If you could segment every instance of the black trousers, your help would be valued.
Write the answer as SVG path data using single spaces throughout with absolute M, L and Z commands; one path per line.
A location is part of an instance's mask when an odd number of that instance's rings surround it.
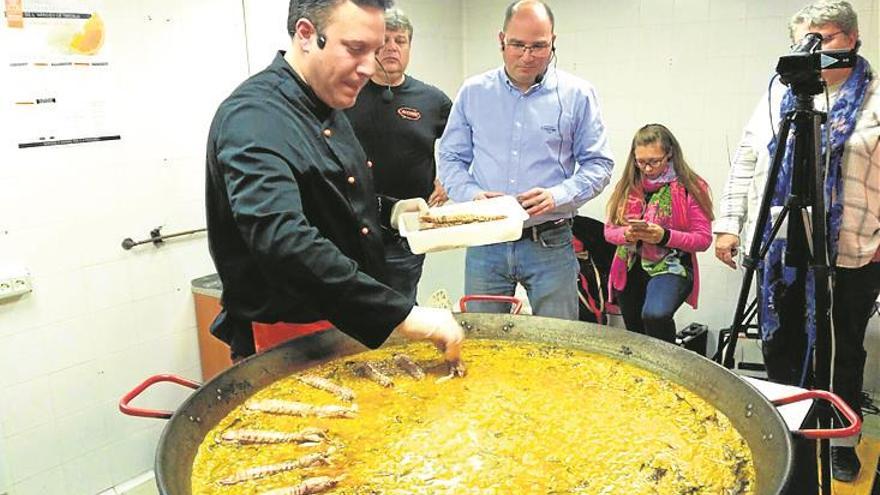
M 835 337 L 834 368 L 832 390 L 861 416 L 860 394 L 862 389 L 865 359 L 864 339 L 865 331 L 880 290 L 880 263 L 876 262 L 856 269 L 836 268 L 834 284 L 832 291 L 832 315 Z M 770 340 L 765 340 L 763 350 L 768 376 L 773 381 L 793 385 L 799 385 L 806 365 L 806 387 L 811 388 L 813 380 L 812 359 L 805 359 L 807 348 L 804 316 L 805 300 L 805 277 L 802 273 L 780 302 L 780 327 Z M 817 466 L 816 456 L 817 441 L 794 437 L 794 469 L 787 494 L 810 495 L 818 493 Z M 842 426 L 835 420 L 836 428 Z
M 855 269 L 837 268 L 833 300 L 832 314 L 835 333 L 835 359 L 832 391 L 838 395 L 862 417 L 860 399 L 862 390 L 866 352 L 864 345 L 865 332 L 880 291 L 880 261 Z
M 880 290 L 880 262 L 874 262 L 859 268 L 835 268 L 835 277 L 832 292 L 832 316 L 835 338 L 835 348 L 832 390 L 861 415 L 860 393 L 862 388 L 866 352 L 864 346 L 865 331 Z M 805 387 L 810 387 L 812 383 L 812 359 L 805 359 L 807 348 L 804 315 L 805 302 L 804 277 L 799 276 L 780 302 L 780 327 L 771 339 L 765 339 L 763 349 L 768 376 L 772 381 L 799 386 L 805 365 L 807 366 Z

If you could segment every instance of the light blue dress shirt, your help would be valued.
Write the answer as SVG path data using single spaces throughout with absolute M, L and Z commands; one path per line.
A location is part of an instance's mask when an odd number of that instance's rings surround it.
M 449 196 L 457 202 L 471 201 L 480 192 L 493 191 L 516 195 L 536 187 L 550 189 L 557 207 L 551 212 L 526 220 L 526 226 L 574 216 L 578 208 L 601 192 L 610 181 L 613 161 L 595 90 L 589 83 L 566 72 L 550 68 L 542 81 L 523 92 L 513 85 L 502 67 L 467 79 L 458 94 L 439 145 L 439 174 Z

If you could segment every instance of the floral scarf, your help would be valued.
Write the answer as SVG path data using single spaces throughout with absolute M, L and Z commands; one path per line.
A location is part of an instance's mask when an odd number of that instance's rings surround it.
M 843 189 L 842 162 L 845 144 L 854 131 L 858 111 L 862 107 L 872 76 L 869 64 L 864 58 L 858 57 L 855 67 L 840 89 L 837 98 L 830 111 L 828 120 L 831 124 L 831 153 L 830 168 L 826 174 L 824 197 L 827 212 L 828 246 L 831 266 L 835 265 L 843 206 Z M 768 341 L 780 327 L 777 309 L 782 297 L 795 281 L 797 268 L 784 266 L 785 239 L 774 239 L 766 256 L 759 266 L 762 271 L 761 298 L 762 336 Z M 793 156 L 794 128 L 787 142 L 782 166 L 770 205 L 775 206 L 784 206 L 790 190 Z M 812 268 L 808 270 L 806 280 L 806 330 L 808 337 L 808 349 L 812 349 L 815 339 L 815 288 Z M 783 117 L 794 109 L 795 99 L 790 89 L 784 95 L 779 113 Z M 768 221 L 762 228 L 762 244 L 767 244 L 772 224 Z M 776 151 L 776 140 L 772 138 L 767 146 L 772 158 Z M 827 145 L 824 127 L 821 136 L 823 157 Z
M 685 188 L 679 184 L 672 162 L 670 162 L 663 174 L 654 179 L 642 178 L 640 187 L 631 188 L 625 205 L 624 218 L 639 218 L 667 229 L 672 228 L 680 221 L 674 213 L 674 205 L 681 204 L 685 194 Z M 636 261 L 640 260 L 643 269 L 650 277 L 668 273 L 687 277 L 687 272 L 681 261 L 681 253 L 677 250 L 658 245 L 640 242 L 641 243 L 618 246 L 616 255 L 625 261 L 628 271 Z M 646 202 L 645 196 L 646 192 L 651 195 Z

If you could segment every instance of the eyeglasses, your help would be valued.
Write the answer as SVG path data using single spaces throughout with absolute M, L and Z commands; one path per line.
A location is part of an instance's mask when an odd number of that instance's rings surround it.
M 529 45 L 519 42 L 510 42 L 504 43 L 504 47 L 510 49 L 511 53 L 517 56 L 521 56 L 526 53 L 526 51 L 530 52 L 533 56 L 538 57 L 546 56 L 550 52 L 552 45 L 545 42 L 540 42 Z
M 830 43 L 836 36 L 841 34 L 845 34 L 843 30 L 839 30 L 839 31 L 822 36 L 820 43 L 822 48 L 828 43 Z M 793 49 L 798 44 L 794 43 L 789 46 Z
M 635 163 L 638 168 L 643 169 L 650 167 L 653 169 L 660 167 L 666 164 L 671 155 L 667 154 L 662 157 L 645 160 L 640 160 L 636 159 Z
M 843 33 L 843 31 L 841 30 L 827 35 L 822 36 L 821 42 L 823 46 L 831 41 L 838 35 Z

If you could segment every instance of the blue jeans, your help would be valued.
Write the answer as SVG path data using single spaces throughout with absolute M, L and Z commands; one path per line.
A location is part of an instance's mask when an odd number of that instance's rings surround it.
M 466 260 L 465 293 L 469 295 L 514 295 L 517 282 L 522 284 L 526 290 L 534 315 L 578 320 L 577 278 L 578 266 L 572 246 L 572 233 L 569 224 L 563 224 L 558 227 L 541 232 L 536 240 L 529 238 L 486 246 L 471 247 L 467 249 Z M 488 313 L 505 313 L 510 311 L 509 304 L 474 302 L 468 306 L 468 311 Z
M 631 331 L 647 335 L 671 343 L 675 342 L 676 326 L 674 320 L 674 314 L 687 298 L 691 291 L 693 284 L 691 273 L 688 277 L 670 274 L 665 274 L 649 277 L 637 261 L 627 274 L 626 284 L 623 291 L 617 293 L 619 304 L 626 328 Z
M 421 254 L 417 255 L 411 252 L 406 239 L 395 236 L 386 238 L 384 242 L 386 267 L 386 283 L 392 288 L 406 297 L 414 304 L 416 303 L 417 287 L 422 274 L 425 255 Z

